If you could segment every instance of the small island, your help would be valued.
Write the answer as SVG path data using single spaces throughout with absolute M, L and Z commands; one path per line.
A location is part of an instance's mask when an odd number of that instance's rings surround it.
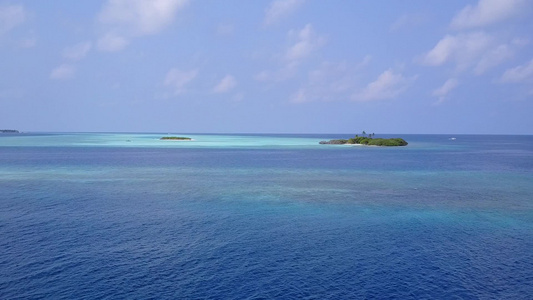
M 387 139 L 379 138 L 373 138 L 373 133 L 367 137 L 363 136 L 357 136 L 357 134 L 354 138 L 346 139 L 339 139 L 327 141 L 320 141 L 319 144 L 336 144 L 340 145 L 347 144 L 356 144 L 374 146 L 405 146 L 409 144 L 402 138 L 391 138 Z
M 0 130 L 0 133 L 21 133 L 17 130 L 7 129 L 2 129 L 4 130 Z
M 170 136 L 166 137 L 161 137 L 160 140 L 175 140 L 184 141 L 188 141 L 192 140 L 191 138 L 187 137 Z

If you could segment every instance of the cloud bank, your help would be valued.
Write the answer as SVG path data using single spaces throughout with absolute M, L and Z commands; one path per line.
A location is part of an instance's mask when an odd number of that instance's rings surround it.
M 501 78 L 501 82 L 508 83 L 517 83 L 524 82 L 529 80 L 533 80 L 533 59 L 528 62 L 522 65 L 517 66 L 513 68 L 507 69 L 504 73 Z
M 214 87 L 213 91 L 216 93 L 225 93 L 233 89 L 237 84 L 237 82 L 235 78 L 231 75 L 227 75 Z
M 485 26 L 494 24 L 508 19 L 516 15 L 518 15 L 528 0 L 480 0 L 477 5 L 473 6 L 469 5 L 462 9 L 452 20 L 450 26 L 455 29 L 465 29 Z
M 87 42 L 82 42 L 72 46 L 68 47 L 63 50 L 63 56 L 67 59 L 73 60 L 75 61 L 80 60 L 86 56 L 90 50 L 93 44 L 89 41 L 85 41 Z
M 121 50 L 127 46 L 132 38 L 142 36 L 156 34 L 173 22 L 177 12 L 188 4 L 189 0 L 109 0 L 104 6 L 98 17 L 98 23 L 106 29 L 99 39 L 97 44 L 99 50 L 112 52 Z
M 410 77 L 406 77 L 399 73 L 395 73 L 392 69 L 388 69 L 379 75 L 377 79 L 366 86 L 363 91 L 357 94 L 353 98 L 353 100 L 358 101 L 369 101 L 389 99 L 395 98 L 405 91 L 414 80 L 416 80 L 416 76 Z
M 198 74 L 198 70 L 194 69 L 195 70 L 184 71 L 174 68 L 167 72 L 164 82 L 164 85 L 173 88 L 176 94 L 180 94 L 186 91 L 186 86 L 196 78 Z
M 270 26 L 278 23 L 281 19 L 285 18 L 298 9 L 304 2 L 304 0 L 277 0 L 273 1 L 265 11 L 264 26 Z
M 69 79 L 73 77 L 75 73 L 75 67 L 69 64 L 62 64 L 56 68 L 51 71 L 50 75 L 50 79 L 59 80 Z
M 22 5 L 7 5 L 3 6 L 0 6 L 0 36 L 10 31 L 16 27 L 24 23 L 27 17 L 27 13 Z
M 453 78 L 451 78 L 446 81 L 442 86 L 434 90 L 432 94 L 434 97 L 438 97 L 438 102 L 437 100 L 436 104 L 442 103 L 446 98 L 449 93 L 457 87 L 459 83 L 457 79 Z

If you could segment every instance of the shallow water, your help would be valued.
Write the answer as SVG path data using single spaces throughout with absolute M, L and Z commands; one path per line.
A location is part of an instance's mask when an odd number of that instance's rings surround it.
M 94 298 L 168 298 L 253 299 L 257 298 L 312 299 L 365 298 L 529 299 L 533 293 L 533 136 L 457 136 L 454 141 L 443 135 L 402 135 L 409 143 L 408 147 L 388 148 L 356 146 L 318 145 L 319 140 L 347 137 L 343 135 L 190 135 L 194 142 L 159 141 L 160 134 L 85 134 L 0 134 L 0 299 L 51 298 L 55 299 Z

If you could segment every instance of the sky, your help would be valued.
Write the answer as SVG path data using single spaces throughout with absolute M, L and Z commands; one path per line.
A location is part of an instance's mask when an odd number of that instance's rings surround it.
M 176 0 L 30 1 L 0 0 L 0 129 L 54 132 L 172 132 L 195 133 L 358 133 L 362 131 L 378 133 L 463 134 L 533 134 L 533 0 L 366 1 L 263 0 Z

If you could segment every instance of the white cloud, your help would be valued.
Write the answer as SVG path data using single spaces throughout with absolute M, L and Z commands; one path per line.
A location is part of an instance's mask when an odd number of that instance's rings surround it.
M 90 50 L 93 44 L 89 41 L 85 41 L 87 42 L 82 42 L 70 47 L 65 48 L 63 51 L 63 56 L 68 59 L 73 60 L 79 60 L 85 57 Z
M 198 74 L 198 70 L 182 71 L 173 67 L 167 74 L 164 81 L 164 85 L 174 88 L 176 94 L 184 93 L 186 87 L 190 82 L 196 78 Z
M 458 80 L 454 78 L 450 78 L 452 79 L 448 79 L 442 86 L 438 88 L 433 91 L 433 96 L 437 97 L 441 97 L 445 96 L 454 89 L 458 86 Z
M 501 43 L 497 38 L 484 32 L 472 32 L 470 33 L 462 33 L 455 35 L 447 35 L 438 42 L 435 47 L 421 57 L 419 61 L 423 64 L 431 66 L 440 66 L 449 63 L 454 63 L 458 71 L 472 70 L 477 75 L 482 75 L 488 70 L 502 64 L 513 57 L 520 47 L 528 44 L 528 41 L 524 39 L 514 39 L 508 42 Z
M 474 72 L 478 75 L 482 74 L 489 69 L 498 65 L 509 59 L 513 56 L 514 52 L 510 45 L 504 44 L 503 44 L 491 49 L 484 54 L 479 61 L 475 67 Z
M 530 44 L 530 40 L 526 38 L 515 38 L 511 41 L 511 45 L 516 46 L 525 46 Z
M 35 47 L 37 43 L 37 39 L 34 37 L 27 37 L 29 38 L 24 38 L 18 41 L 18 47 L 23 48 L 31 48 Z
M 288 33 L 288 37 L 291 43 L 291 45 L 285 50 L 283 54 L 277 56 L 278 63 L 282 63 L 277 69 L 271 70 L 262 70 L 254 76 L 255 80 L 264 82 L 269 81 L 284 81 L 294 77 L 298 72 L 299 67 L 302 63 L 325 43 L 325 39 L 321 36 L 317 35 L 314 31 L 311 24 L 308 24 L 300 30 L 290 30 Z
M 364 62 L 368 60 L 368 57 L 364 57 L 363 62 L 355 66 L 349 66 L 346 62 L 338 63 L 324 62 L 317 68 L 309 72 L 307 81 L 298 91 L 294 93 L 290 99 L 291 102 L 295 103 L 299 103 L 317 101 L 327 101 L 344 100 L 349 99 L 350 95 L 354 92 L 357 85 L 357 82 L 355 74 L 364 66 Z
M 233 76 L 231 75 L 227 75 L 214 87 L 213 91 L 216 93 L 224 93 L 229 91 L 234 88 L 237 84 L 237 82 Z
M 452 54 L 456 52 L 458 47 L 459 47 L 455 36 L 447 35 L 437 43 L 434 48 L 424 55 L 421 61 L 424 64 L 434 66 L 442 65 L 444 63 L 450 58 Z
M 125 48 L 129 43 L 129 42 L 126 38 L 109 33 L 99 39 L 97 45 L 99 50 L 109 52 L 114 52 L 119 51 Z
M 462 29 L 480 27 L 500 22 L 519 14 L 528 0 L 481 0 L 474 6 L 468 5 L 457 14 L 453 19 L 450 26 L 455 29 Z
M 266 70 L 262 70 L 264 71 L 261 71 L 255 75 L 254 74 L 254 79 L 258 81 L 268 81 L 272 79 L 273 77 L 271 72 Z
M 232 101 L 236 102 L 240 102 L 244 100 L 245 96 L 245 94 L 241 92 L 236 94 L 232 97 Z
M 453 35 L 447 35 L 438 42 L 435 47 L 423 56 L 421 62 L 426 65 L 433 66 L 438 66 L 450 61 L 455 61 L 460 69 L 463 69 L 469 65 L 475 60 L 491 46 L 493 42 L 493 38 L 487 34 L 482 32 Z
M 302 103 L 309 102 L 315 99 L 314 98 L 309 96 L 305 89 L 301 88 L 295 94 L 291 96 L 290 101 L 290 102 L 295 103 Z
M 289 62 L 284 66 L 278 69 L 273 71 L 269 70 L 265 70 L 261 71 L 255 75 L 254 74 L 254 79 L 261 82 L 273 81 L 276 82 L 284 81 L 294 77 L 297 72 L 297 62 Z
M 314 32 L 311 24 L 307 24 L 304 28 L 296 33 L 297 37 L 297 42 L 288 49 L 285 56 L 287 60 L 292 61 L 298 61 L 308 56 L 315 50 L 322 46 L 324 43 L 324 39 L 321 37 L 316 35 Z M 292 31 L 288 34 L 293 35 L 296 32 Z
M 118 51 L 124 48 L 129 42 L 131 38 L 140 36 L 156 34 L 173 22 L 176 12 L 187 4 L 190 0 L 108 0 L 98 17 L 99 23 L 107 28 L 104 35 L 100 39 L 98 43 L 99 49 L 103 51 Z
M 369 54 L 358 62 L 353 64 L 345 62 L 335 62 L 325 61 L 320 64 L 317 68 L 313 69 L 307 73 L 307 80 L 300 86 L 298 90 L 293 93 L 288 100 L 293 103 L 300 103 L 320 101 L 320 102 L 341 101 L 351 100 L 355 95 L 360 94 L 361 89 L 360 78 L 372 58 Z
M 278 23 L 282 19 L 286 17 L 298 9 L 304 2 L 304 0 L 276 0 L 272 1 L 268 8 L 266 9 L 265 14 L 264 25 L 269 26 Z
M 27 14 L 23 6 L 21 5 L 6 5 L 4 6 L 0 6 L 0 35 L 4 34 L 8 32 L 14 28 L 22 24 L 26 20 Z
M 524 82 L 529 80 L 533 80 L 533 59 L 528 62 L 522 65 L 512 68 L 506 70 L 502 76 L 500 81 L 506 83 L 515 83 Z
M 354 95 L 353 100 L 358 101 L 371 101 L 376 100 L 391 99 L 396 97 L 405 91 L 408 87 L 416 78 L 416 76 L 412 77 L 405 77 L 399 73 L 395 73 L 390 69 L 380 74 L 376 80 L 368 84 L 363 90 L 363 91 Z
M 350 69 L 346 63 L 342 63 L 334 64 L 336 63 L 323 62 L 319 69 L 314 70 L 309 73 L 309 81 L 310 85 L 315 86 L 324 85 L 324 86 L 328 93 L 330 92 L 334 93 L 343 92 L 353 87 L 355 79 L 352 74 L 355 69 Z M 365 57 L 363 61 L 364 61 L 368 58 Z
M 230 24 L 225 24 L 219 24 L 216 29 L 216 34 L 219 36 L 230 36 L 234 34 L 235 30 L 235 29 L 234 25 Z
M 395 32 L 404 29 L 411 28 L 419 26 L 424 23 L 427 22 L 428 17 L 424 14 L 405 14 L 401 16 L 390 26 L 390 32 Z
M 296 104 L 320 101 L 318 102 L 341 101 L 351 100 L 356 101 L 369 101 L 395 98 L 405 91 L 416 79 L 417 76 L 407 77 L 391 69 L 387 70 L 380 74 L 376 80 L 363 87 L 360 82 L 366 66 L 371 59 L 371 56 L 366 55 L 359 63 L 351 64 L 344 62 L 336 63 L 324 61 L 319 67 L 308 72 L 307 77 L 307 81 L 303 84 L 290 96 L 289 101 Z
M 75 67 L 71 65 L 67 64 L 62 64 L 56 68 L 51 71 L 50 76 L 51 79 L 68 79 L 73 77 L 75 73 Z
M 368 65 L 372 60 L 374 58 L 370 55 L 366 55 L 363 59 L 357 66 L 360 67 L 364 67 Z
M 438 97 L 439 99 L 436 104 L 442 103 L 446 98 L 446 97 L 451 91 L 457 87 L 459 83 L 457 79 L 453 78 L 451 78 L 446 81 L 442 86 L 434 90 L 432 94 L 434 97 Z
M 124 31 L 128 34 L 133 35 L 147 35 L 157 33 L 172 22 L 177 11 L 188 3 L 188 0 L 109 0 L 102 11 L 99 16 L 99 21 L 103 24 L 110 25 Z

